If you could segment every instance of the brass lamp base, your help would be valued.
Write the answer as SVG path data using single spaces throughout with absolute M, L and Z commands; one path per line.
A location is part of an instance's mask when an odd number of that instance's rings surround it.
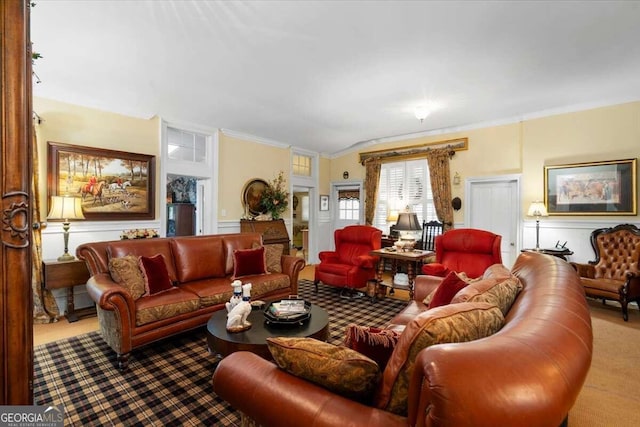
M 75 257 L 67 252 L 62 255 L 63 256 L 58 257 L 58 259 L 57 260 L 62 262 L 67 261 L 71 261 L 75 259 Z

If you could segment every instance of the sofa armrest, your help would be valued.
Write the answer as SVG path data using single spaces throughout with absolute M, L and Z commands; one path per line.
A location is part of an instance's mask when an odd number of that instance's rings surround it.
M 285 274 L 289 275 L 292 290 L 292 294 L 298 294 L 298 279 L 300 271 L 304 268 L 306 264 L 303 258 L 298 257 L 290 255 L 283 255 L 281 259 L 282 271 Z
M 591 264 L 586 264 L 580 263 L 572 262 L 570 263 L 577 273 L 579 277 L 591 278 L 595 278 L 595 266 Z
M 415 277 L 414 286 L 414 301 L 422 301 L 433 291 L 439 286 L 444 279 L 443 277 L 432 276 L 424 275 L 419 275 Z
M 92 299 L 102 310 L 111 311 L 118 311 L 121 318 L 128 319 L 131 325 L 135 324 L 135 302 L 131 295 L 124 287 L 120 286 L 112 280 L 109 274 L 105 273 L 101 273 L 89 278 L 86 285 L 87 292 Z
M 312 383 L 294 376 L 280 369 L 274 364 L 248 352 L 236 352 L 223 359 L 216 368 L 212 380 L 214 392 L 236 409 L 256 421 L 258 425 L 275 425 L 285 427 L 297 427 L 302 425 L 327 426 L 344 425 L 347 419 L 349 425 L 374 426 L 406 426 L 406 418 L 347 399 Z

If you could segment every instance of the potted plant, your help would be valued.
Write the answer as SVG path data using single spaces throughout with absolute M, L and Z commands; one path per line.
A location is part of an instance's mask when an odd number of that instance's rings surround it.
M 281 215 L 286 209 L 288 205 L 289 192 L 285 188 L 285 180 L 283 171 L 280 171 L 276 178 L 272 181 L 267 184 L 269 184 L 262 194 L 261 203 L 271 215 L 274 220 L 279 219 Z

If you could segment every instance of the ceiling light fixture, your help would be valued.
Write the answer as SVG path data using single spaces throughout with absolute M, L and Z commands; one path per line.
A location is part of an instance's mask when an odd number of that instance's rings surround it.
M 420 120 L 421 124 L 425 118 L 430 114 L 430 110 L 425 106 L 421 105 L 420 106 L 416 106 L 414 110 L 415 117 Z

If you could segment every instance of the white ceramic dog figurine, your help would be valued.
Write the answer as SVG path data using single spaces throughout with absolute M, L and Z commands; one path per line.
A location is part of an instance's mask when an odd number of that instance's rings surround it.
M 232 312 L 230 311 L 243 300 L 242 296 L 243 286 L 241 280 L 234 280 L 231 284 L 234 290 L 231 298 L 229 302 L 225 303 L 225 306 L 228 312 Z
M 227 315 L 227 320 L 226 329 L 231 332 L 238 332 L 249 329 L 251 327 L 251 323 L 247 321 L 247 316 L 251 313 L 252 309 L 251 305 L 249 301 L 242 301 L 234 307 Z

